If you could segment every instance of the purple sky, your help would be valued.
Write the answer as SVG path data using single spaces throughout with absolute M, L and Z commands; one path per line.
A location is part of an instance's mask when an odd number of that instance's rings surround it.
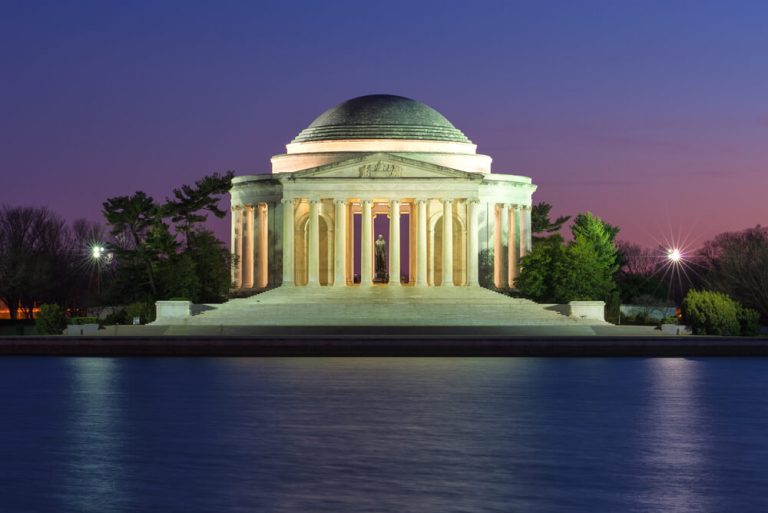
M 162 199 L 174 188 L 214 171 L 269 172 L 269 156 L 283 152 L 285 144 L 324 110 L 348 98 L 370 93 L 392 93 L 415 98 L 435 107 L 494 159 L 494 171 L 530 175 L 540 187 L 533 200 L 553 203 L 556 215 L 590 210 L 622 229 L 620 237 L 647 245 L 664 238 L 689 234 L 696 244 L 719 232 L 768 223 L 768 3 L 743 1 L 579 2 L 359 2 L 83 2 L 4 1 L 0 19 L 0 204 L 46 205 L 66 217 L 99 219 L 102 200 L 141 189 Z M 227 237 L 226 220 L 216 224 L 220 236 Z

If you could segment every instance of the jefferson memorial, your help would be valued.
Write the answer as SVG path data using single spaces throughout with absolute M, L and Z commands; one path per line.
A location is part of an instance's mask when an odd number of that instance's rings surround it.
M 477 153 L 475 145 L 440 113 L 421 102 L 399 96 L 371 95 L 348 100 L 322 113 L 286 145 L 286 152 L 271 158 L 271 173 L 234 177 L 231 190 L 231 248 L 234 262 L 232 279 L 235 298 L 223 304 L 191 305 L 187 302 L 158 302 L 158 320 L 153 324 L 169 326 L 168 334 L 202 333 L 201 328 L 216 333 L 246 334 L 261 326 L 324 326 L 477 327 L 540 327 L 567 329 L 569 334 L 594 334 L 589 325 L 602 322 L 602 302 L 594 316 L 563 310 L 563 305 L 542 305 L 488 289 L 513 289 L 522 256 L 531 249 L 531 199 L 536 187 L 527 176 L 491 173 L 491 157 Z
M 244 292 L 279 287 L 479 287 L 481 265 L 496 288 L 512 288 L 521 256 L 531 249 L 531 197 L 536 188 L 530 177 L 491 173 L 491 157 L 476 152 L 477 146 L 439 112 L 419 101 L 392 95 L 369 95 L 348 100 L 322 113 L 286 146 L 286 152 L 271 158 L 271 174 L 235 176 L 231 192 L 231 244 L 236 263 L 232 280 L 237 291 Z

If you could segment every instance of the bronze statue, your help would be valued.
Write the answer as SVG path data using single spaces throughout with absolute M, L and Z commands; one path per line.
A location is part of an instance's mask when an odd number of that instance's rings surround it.
M 387 282 L 386 254 L 386 242 L 384 239 L 382 234 L 379 234 L 375 242 L 375 264 L 374 281 L 381 282 Z

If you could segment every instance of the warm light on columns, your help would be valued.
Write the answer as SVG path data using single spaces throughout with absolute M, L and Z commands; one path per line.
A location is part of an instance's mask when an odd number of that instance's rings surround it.
M 283 206 L 283 257 L 282 261 L 283 269 L 283 286 L 292 286 L 294 282 L 294 203 L 293 199 L 282 199 L 281 202 Z
M 417 231 L 417 252 L 416 287 L 427 287 L 427 213 L 427 204 L 426 200 L 418 200 Z
M 469 227 L 467 245 L 467 267 L 468 265 L 467 282 L 468 286 L 479 286 L 478 253 L 478 218 L 479 202 L 476 200 L 471 200 L 468 205 L 468 221 Z
M 335 235 L 334 258 L 334 277 L 333 286 L 342 287 L 346 285 L 346 277 L 345 279 L 346 265 L 345 259 L 346 253 L 346 202 L 343 200 L 334 200 L 335 210 Z
M 236 288 L 241 288 L 243 284 L 243 271 L 242 273 L 243 265 L 243 208 L 239 206 L 237 210 L 236 221 L 237 242 L 235 252 L 237 263 L 237 268 L 235 284 Z
M 397 200 L 392 200 L 390 204 L 390 252 L 389 254 L 390 260 L 389 285 L 400 285 L 400 202 Z
M 245 244 L 242 266 L 243 274 L 243 288 L 252 288 L 254 285 L 254 239 L 255 232 L 254 227 L 254 205 L 245 205 L 245 228 L 244 232 Z
M 442 245 L 442 286 L 454 286 L 453 277 L 453 217 L 452 200 L 443 200 L 443 222 Z
M 258 213 L 258 266 L 256 272 L 256 285 L 260 288 L 266 288 L 268 284 L 269 254 L 269 204 L 265 203 L 261 203 L 257 205 Z
M 362 217 L 361 240 L 361 286 L 372 286 L 372 247 L 373 243 L 372 236 L 372 204 L 371 200 L 362 200 Z
M 308 246 L 307 250 L 308 254 L 308 285 L 313 286 L 319 285 L 319 200 L 311 200 L 309 204 L 309 223 Z

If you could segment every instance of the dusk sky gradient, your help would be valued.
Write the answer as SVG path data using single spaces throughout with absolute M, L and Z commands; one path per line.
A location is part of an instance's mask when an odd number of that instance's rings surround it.
M 620 238 L 652 247 L 659 240 L 688 234 L 694 246 L 718 233 L 768 223 L 768 2 L 727 1 L 333 2 L 142 2 L 2 1 L 0 17 L 0 204 L 48 206 L 69 220 L 83 217 L 99 221 L 101 204 L 107 197 L 143 190 L 162 200 L 174 188 L 215 171 L 234 170 L 239 174 L 269 173 L 271 157 L 324 110 L 347 99 L 365 94 L 386 93 L 411 97 L 436 108 L 478 145 L 478 152 L 493 156 L 493 170 L 531 176 L 539 188 L 533 200 L 553 203 L 555 214 L 574 214 L 588 210 L 621 227 Z M 219 236 L 228 239 L 228 220 L 213 223 Z

